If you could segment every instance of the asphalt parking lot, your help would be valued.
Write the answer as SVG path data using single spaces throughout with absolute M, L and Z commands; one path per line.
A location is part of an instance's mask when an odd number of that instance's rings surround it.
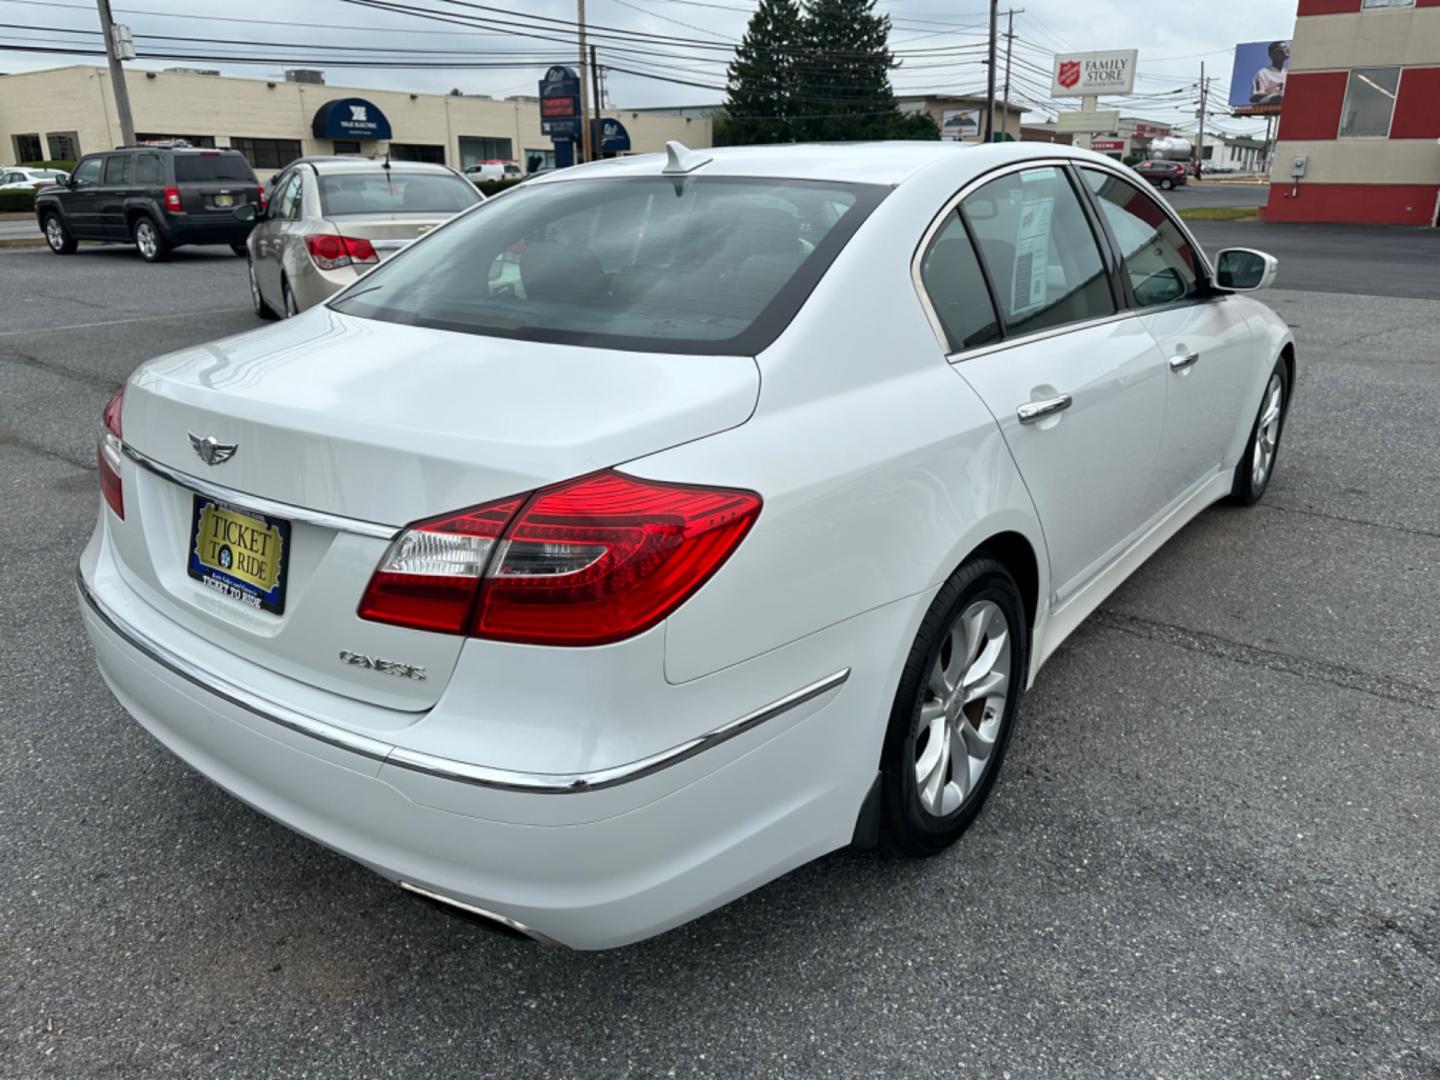
M 129 720 L 99 680 L 78 617 L 71 575 L 97 511 L 93 437 L 101 404 L 137 362 L 169 349 L 253 328 L 242 263 L 225 249 L 182 250 L 170 264 L 146 266 L 128 249 L 0 252 L 0 659 L 0 1076 L 880 1076 L 1435 1077 L 1440 1071 L 1440 447 L 1440 286 L 1418 299 L 1366 272 L 1365 259 L 1435 275 L 1440 233 L 1406 233 L 1392 260 L 1387 230 L 1355 231 L 1345 289 L 1269 293 L 1299 337 L 1299 382 L 1276 476 L 1260 507 L 1209 510 L 1141 569 L 1056 655 L 1028 696 L 996 795 L 963 841 L 943 857 L 916 864 L 873 852 L 837 852 L 669 935 L 616 952 L 574 955 L 497 937 L 418 905 L 380 878 L 264 819 L 187 769 Z M 1322 279 L 1300 243 L 1281 269 Z M 1251 225 L 1279 243 L 1300 234 Z

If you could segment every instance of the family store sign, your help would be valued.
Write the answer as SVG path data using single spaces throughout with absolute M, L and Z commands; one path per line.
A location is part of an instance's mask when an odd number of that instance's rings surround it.
M 1132 93 L 1136 71 L 1138 50 L 1125 50 L 1057 55 L 1052 80 L 1051 96 L 1092 96 L 1102 94 L 1127 94 Z

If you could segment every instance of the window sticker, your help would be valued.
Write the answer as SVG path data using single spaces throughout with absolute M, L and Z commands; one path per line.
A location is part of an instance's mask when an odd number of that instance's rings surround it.
M 1024 199 L 1020 210 L 1012 288 L 1013 305 L 1012 318 L 1019 318 L 1044 308 L 1047 302 L 1048 252 L 1055 199 L 1053 196 Z M 1030 173 L 1021 176 L 1028 181 Z

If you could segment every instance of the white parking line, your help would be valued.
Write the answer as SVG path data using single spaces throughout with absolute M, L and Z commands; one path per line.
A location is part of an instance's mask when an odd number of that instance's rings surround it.
M 0 331 L 0 338 L 30 334 L 50 334 L 71 330 L 111 326 L 158 320 L 201 317 L 211 315 L 225 314 L 251 310 L 247 305 L 228 308 L 147 316 L 69 325 L 65 326 L 4 331 Z

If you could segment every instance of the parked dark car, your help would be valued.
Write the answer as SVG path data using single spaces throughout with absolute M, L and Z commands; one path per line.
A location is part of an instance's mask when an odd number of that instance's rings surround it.
M 164 261 L 175 246 L 200 244 L 227 244 L 239 255 L 246 255 L 245 241 L 252 224 L 235 219 L 234 208 L 247 202 L 264 209 L 265 196 L 248 162 L 238 151 L 227 149 L 199 149 L 162 146 L 133 146 L 89 155 L 79 160 L 67 181 L 37 194 L 34 212 L 50 247 L 57 254 L 73 254 L 79 240 L 133 243 L 146 262 Z
M 1146 160 L 1135 166 L 1135 171 L 1151 183 L 1165 190 L 1170 190 L 1177 186 L 1184 186 L 1187 182 L 1187 166 L 1181 162 L 1158 160 Z

